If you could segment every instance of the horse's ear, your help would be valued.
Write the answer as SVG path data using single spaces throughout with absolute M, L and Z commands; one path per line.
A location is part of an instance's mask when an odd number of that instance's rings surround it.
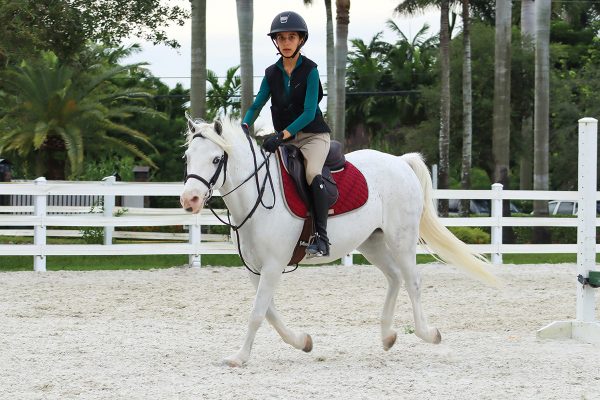
M 214 129 L 217 133 L 217 134 L 221 135 L 222 133 L 222 125 L 221 121 L 217 120 L 215 120 L 214 123 Z
M 193 122 L 188 118 L 187 121 L 188 125 L 188 129 L 191 133 L 195 133 L 195 126 Z

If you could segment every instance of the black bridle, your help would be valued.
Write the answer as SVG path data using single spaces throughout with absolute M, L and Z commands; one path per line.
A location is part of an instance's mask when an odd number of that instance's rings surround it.
M 224 171 L 223 184 L 225 183 L 227 172 L 227 167 L 228 155 L 224 150 L 222 157 L 217 157 L 213 160 L 213 164 L 217 164 L 217 168 L 215 172 L 209 181 L 202 177 L 196 174 L 187 174 L 187 162 L 185 168 L 184 184 L 191 178 L 198 180 L 207 186 L 208 192 L 204 199 L 204 206 L 212 198 L 213 188 L 217 181 L 222 170 Z M 198 134 L 193 135 L 192 140 L 196 138 L 205 138 L 202 134 L 198 133 Z
M 230 194 L 242 186 L 254 177 L 258 194 L 257 199 L 252 209 L 239 225 L 235 225 L 231 223 L 229 209 L 227 212 L 227 221 L 223 220 L 207 202 L 212 198 L 213 188 L 219 178 L 222 170 L 224 174 L 223 183 L 225 183 L 227 172 L 227 164 L 228 156 L 225 150 L 221 157 L 217 157 L 213 160 L 213 164 L 217 164 L 217 169 L 209 181 L 196 174 L 187 174 L 187 165 L 186 163 L 184 174 L 184 184 L 191 178 L 198 180 L 206 185 L 209 190 L 204 200 L 204 206 L 207 206 L 217 219 L 236 233 L 238 253 L 246 269 L 256 275 L 261 275 L 248 266 L 243 257 L 241 250 L 239 236 L 239 230 L 253 215 L 260 205 L 267 209 L 272 209 L 275 205 L 276 196 L 269 166 L 270 162 L 270 156 L 265 153 L 264 149 L 260 148 L 263 161 L 259 166 L 258 164 L 255 150 L 249 135 L 246 136 L 253 155 L 254 170 L 249 176 L 233 189 L 226 193 L 221 195 L 222 198 Z M 264 192 L 267 186 L 267 180 L 270 185 L 273 197 L 273 205 L 265 205 L 263 201 Z M 267 169 L 261 185 L 258 174 L 264 165 Z M 207 139 L 202 134 L 198 133 L 193 135 L 192 139 L 199 138 Z M 284 273 L 296 271 L 297 264 L 295 268 L 289 271 L 284 271 Z

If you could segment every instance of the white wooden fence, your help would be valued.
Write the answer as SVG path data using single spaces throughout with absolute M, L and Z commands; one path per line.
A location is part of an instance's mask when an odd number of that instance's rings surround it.
M 21 228 L 20 234 L 25 227 L 33 227 L 33 244 L 0 244 L 0 256 L 13 255 L 29 255 L 34 257 L 34 271 L 44 271 L 46 267 L 46 257 L 57 255 L 126 255 L 149 254 L 187 254 L 191 265 L 200 265 L 201 254 L 236 254 L 236 249 L 230 240 L 208 241 L 201 234 L 201 225 L 221 225 L 219 221 L 206 209 L 197 215 L 190 214 L 181 209 L 130 209 L 124 215 L 116 216 L 115 196 L 179 196 L 182 190 L 182 183 L 135 183 L 115 182 L 113 177 L 108 177 L 102 182 L 48 182 L 43 177 L 33 181 L 4 183 L 0 184 L 0 195 L 31 195 L 34 200 L 34 206 L 0 206 L 0 230 L 4 227 Z M 587 221 L 575 218 L 502 217 L 502 200 L 562 200 L 583 201 L 583 191 L 535 191 L 502 190 L 502 184 L 493 184 L 491 190 L 434 190 L 434 197 L 438 199 L 491 199 L 491 216 L 470 218 L 442 218 L 442 222 L 447 226 L 491 227 L 491 243 L 471 246 L 478 252 L 492 255 L 492 262 L 502 264 L 502 255 L 509 253 L 578 253 L 578 244 L 505 244 L 502 240 L 502 228 L 506 226 L 545 226 L 578 227 L 583 230 L 582 224 L 588 223 L 597 226 L 599 220 Z M 114 227 L 167 226 L 176 225 L 189 227 L 186 242 L 113 244 Z M 104 227 L 104 244 L 47 244 L 48 227 Z M 67 210 L 70 214 L 58 213 L 66 209 L 48 205 L 48 198 L 62 195 L 101 196 L 103 200 L 103 212 L 90 213 L 90 207 L 71 207 Z M 596 160 L 582 161 L 586 168 L 596 168 Z M 593 181 L 594 188 L 595 198 L 590 201 L 594 204 L 600 198 Z M 596 134 L 596 122 L 586 129 L 594 129 L 590 134 Z M 426 249 L 419 248 L 419 253 L 427 253 Z M 344 261 L 351 264 L 351 258 Z M 600 248 L 596 243 L 595 252 Z
M 0 206 L 0 230 L 9 226 L 14 234 L 28 234 L 24 227 L 33 227 L 34 243 L 21 245 L 0 244 L 0 255 L 34 255 L 34 270 L 44 271 L 46 257 L 56 255 L 124 255 L 147 254 L 189 254 L 191 263 L 199 264 L 201 254 L 236 254 L 236 249 L 230 240 L 216 242 L 203 240 L 200 226 L 221 224 L 207 209 L 195 216 L 180 209 L 150 209 L 128 208 L 124 215 L 115 215 L 120 208 L 114 206 L 116 196 L 179 196 L 182 190 L 182 183 L 135 183 L 113 182 L 109 179 L 103 182 L 51 182 L 39 178 L 32 182 L 5 183 L 0 185 L 0 195 L 31 195 L 34 199 L 34 206 Z M 567 244 L 506 244 L 502 242 L 502 228 L 506 226 L 547 226 L 578 227 L 580 222 L 577 218 L 502 217 L 502 200 L 580 200 L 578 191 L 534 191 L 502 190 L 502 184 L 493 184 L 491 190 L 434 190 L 434 197 L 438 199 L 491 199 L 491 217 L 441 218 L 445 226 L 491 227 L 491 244 L 472 245 L 478 252 L 492 254 L 492 261 L 497 264 L 502 263 L 502 254 L 513 253 L 578 253 L 577 243 Z M 189 227 L 186 243 L 147 243 L 113 244 L 113 237 L 118 234 L 121 238 L 133 235 L 114 231 L 114 227 L 168 226 L 181 225 Z M 62 244 L 47 244 L 48 227 L 104 227 L 104 245 Z M 103 197 L 103 207 L 91 213 L 91 207 L 71 207 L 47 206 L 47 197 L 59 195 L 93 195 Z M 182 235 L 166 234 L 163 239 L 182 240 Z M 427 253 L 427 249 L 418 249 L 419 253 Z M 61 231 L 53 231 L 51 235 L 56 235 Z M 219 210 L 225 216 L 226 210 Z M 596 191 L 596 200 L 600 198 Z

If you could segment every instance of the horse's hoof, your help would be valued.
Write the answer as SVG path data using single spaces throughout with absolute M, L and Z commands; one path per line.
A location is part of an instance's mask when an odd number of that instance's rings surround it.
M 438 344 L 442 341 L 441 335 L 438 329 L 436 328 L 431 328 L 424 332 L 415 332 L 416 335 L 424 341 L 428 343 L 434 344 Z
M 440 331 L 436 328 L 435 327 L 435 331 L 436 331 L 433 339 L 431 343 L 434 344 L 438 344 L 440 343 L 442 339 Z
M 223 364 L 230 367 L 242 367 L 244 364 L 244 362 L 240 360 L 235 357 L 228 357 L 223 360 Z
M 302 350 L 307 353 L 312 351 L 313 345 L 312 339 L 310 335 L 308 334 L 306 334 L 305 344 Z
M 385 351 L 388 351 L 394 345 L 397 338 L 397 334 L 395 331 L 393 334 L 383 339 L 383 347 Z

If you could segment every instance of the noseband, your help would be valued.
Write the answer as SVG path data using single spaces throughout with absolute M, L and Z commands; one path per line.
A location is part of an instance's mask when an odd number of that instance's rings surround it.
M 191 178 L 198 180 L 207 186 L 208 192 L 204 200 L 204 205 L 208 202 L 212 196 L 213 192 L 213 188 L 217 181 L 222 170 L 224 171 L 223 184 L 226 180 L 227 168 L 227 164 L 228 156 L 225 151 L 221 157 L 217 157 L 213 160 L 213 164 L 217 164 L 217 168 L 215 172 L 209 181 L 198 175 L 194 174 L 187 174 L 187 164 L 186 162 L 184 173 L 184 184 Z M 196 138 L 205 138 L 202 134 L 198 133 L 193 136 L 192 140 Z

